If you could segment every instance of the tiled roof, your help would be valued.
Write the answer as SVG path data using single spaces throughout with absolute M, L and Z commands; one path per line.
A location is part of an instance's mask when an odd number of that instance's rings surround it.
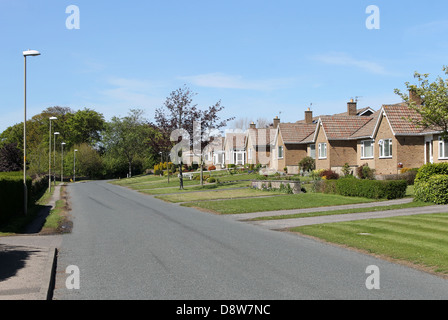
M 370 122 L 372 121 L 373 117 L 347 116 L 321 116 L 320 119 L 328 140 L 336 140 L 353 139 L 352 135 L 353 135 Z
M 315 132 L 316 124 L 296 123 L 280 123 L 279 128 L 284 143 L 301 143 L 305 141 L 305 139 Z
M 272 145 L 273 140 L 275 136 L 275 131 L 276 130 L 271 127 L 267 128 L 252 128 L 248 130 L 248 134 L 254 146 L 268 145 Z
M 383 105 L 383 109 L 386 114 L 388 120 L 393 131 L 397 135 L 412 135 L 428 133 L 441 131 L 441 128 L 424 128 L 417 125 L 409 120 L 413 119 L 418 121 L 422 119 L 421 115 L 414 110 L 408 107 L 407 103 L 397 103 L 399 104 L 387 105 Z
M 226 146 L 224 147 L 231 149 L 245 149 L 246 133 L 226 133 L 225 142 Z

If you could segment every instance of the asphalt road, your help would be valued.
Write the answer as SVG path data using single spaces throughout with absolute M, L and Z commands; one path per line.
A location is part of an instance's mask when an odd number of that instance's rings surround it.
M 448 299 L 448 281 L 420 271 L 341 248 L 287 233 L 269 230 L 244 222 L 166 203 L 149 196 L 104 182 L 89 182 L 71 185 L 67 189 L 70 197 L 74 227 L 71 234 L 64 235 L 59 252 L 55 290 L 53 298 L 57 300 L 107 300 L 111 299 L 128 300 L 231 300 L 362 299 Z M 367 266 L 378 266 L 380 289 L 366 289 Z M 79 289 L 67 289 L 66 280 L 77 274 L 66 274 L 66 267 L 75 265 L 79 271 Z

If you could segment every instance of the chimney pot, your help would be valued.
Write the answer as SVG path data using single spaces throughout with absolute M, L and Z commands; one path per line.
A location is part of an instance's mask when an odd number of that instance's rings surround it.
M 277 115 L 274 119 L 273 125 L 274 129 L 278 129 L 277 128 L 280 122 L 280 120 L 278 116 Z
M 313 113 L 310 109 L 309 107 L 307 111 L 305 111 L 305 122 L 308 124 L 312 124 L 313 122 Z
M 351 100 L 347 105 L 347 114 L 350 116 L 356 116 L 357 114 L 357 102 L 354 102 L 352 98 Z

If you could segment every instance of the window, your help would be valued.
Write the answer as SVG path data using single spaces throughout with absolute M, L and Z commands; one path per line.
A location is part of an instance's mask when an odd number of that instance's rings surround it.
M 318 150 L 318 155 L 319 159 L 326 159 L 327 157 L 327 143 L 319 143 Z
M 281 159 L 283 158 L 283 146 L 279 146 L 278 149 L 278 158 Z
M 252 158 L 252 150 L 250 147 L 248 150 L 248 160 L 251 160 Z
M 366 141 L 361 141 L 361 158 L 373 158 L 373 151 L 374 141 L 372 140 L 364 140 Z
M 314 159 L 316 159 L 316 148 L 315 144 L 311 144 L 310 147 L 310 157 Z
M 383 139 L 379 141 L 379 157 L 382 158 L 391 158 L 392 156 L 392 139 Z
M 443 140 L 440 136 L 439 141 L 439 159 L 448 159 L 448 141 Z

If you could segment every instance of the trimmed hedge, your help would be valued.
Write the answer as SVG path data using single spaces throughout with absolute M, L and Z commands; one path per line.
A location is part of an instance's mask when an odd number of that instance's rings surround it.
M 369 180 L 353 178 L 342 178 L 338 180 L 326 181 L 323 190 L 324 193 L 334 193 L 345 196 L 349 196 L 362 197 L 376 199 L 395 199 L 402 198 L 406 195 L 407 183 L 405 180 Z
M 23 208 L 23 194 L 24 190 L 23 185 L 23 173 L 19 172 L 13 172 L 11 173 L 0 173 L 0 225 L 1 225 L 9 221 L 15 215 L 24 213 Z M 28 190 L 28 204 L 32 198 L 32 179 L 28 176 L 26 181 Z
M 435 164 L 427 164 L 421 167 L 417 173 L 414 183 L 414 199 L 417 200 L 427 202 L 432 202 L 436 204 L 448 204 L 448 163 L 439 163 Z

